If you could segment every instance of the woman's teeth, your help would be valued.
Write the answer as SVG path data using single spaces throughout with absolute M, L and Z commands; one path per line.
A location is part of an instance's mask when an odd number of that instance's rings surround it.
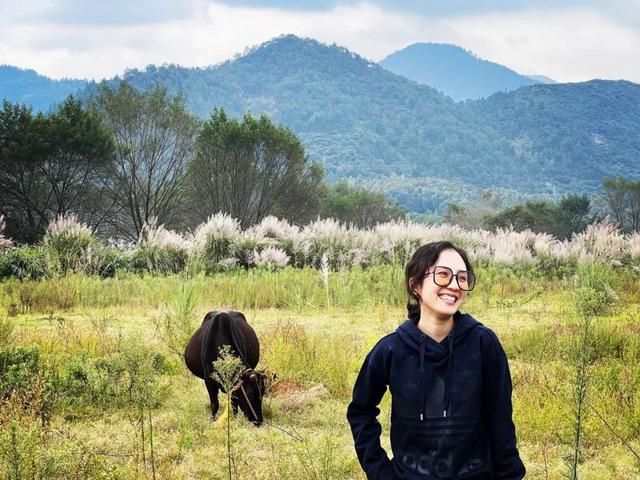
M 440 298 L 446 302 L 449 303 L 455 303 L 457 299 L 458 298 L 450 295 L 446 295 L 446 294 L 444 295 L 440 295 L 439 298 Z

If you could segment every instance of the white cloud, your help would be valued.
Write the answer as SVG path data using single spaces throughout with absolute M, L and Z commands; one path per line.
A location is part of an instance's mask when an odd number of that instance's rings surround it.
M 472 50 L 480 56 L 508 66 L 521 73 L 546 75 L 563 82 L 588 80 L 593 78 L 626 79 L 640 82 L 640 34 L 629 27 L 616 24 L 610 19 L 598 15 L 595 11 L 586 9 L 567 9 L 551 11 L 533 11 L 508 14 L 492 14 L 479 17 L 465 17 L 454 20 L 451 24 L 450 40 Z
M 23 22 L 53 24 L 100 25 L 128 25 L 152 23 L 189 18 L 193 11 L 192 5 L 194 0 L 137 0 L 133 2 L 129 0 L 31 0 L 27 2 L 16 0 L 4 0 L 0 6 L 0 13 L 13 19 Z
M 594 78 L 623 78 L 640 82 L 640 64 L 632 60 L 640 58 L 640 36 L 637 30 L 585 8 L 510 12 L 468 16 L 428 17 L 404 12 L 390 11 L 369 3 L 346 5 L 323 11 L 296 11 L 271 8 L 241 7 L 201 0 L 181 0 L 191 9 L 176 18 L 133 24 L 104 23 L 91 25 L 60 21 L 62 13 L 53 22 L 34 15 L 38 8 L 51 11 L 53 0 L 38 0 L 38 4 L 15 0 L 4 0 L 16 8 L 0 9 L 0 62 L 30 68 L 53 77 L 102 78 L 121 73 L 127 68 L 142 68 L 149 64 L 175 63 L 187 66 L 205 66 L 217 63 L 280 34 L 290 33 L 344 46 L 368 58 L 379 60 L 396 50 L 416 42 L 445 42 L 457 44 L 487 59 L 501 63 L 522 73 L 544 74 L 560 81 L 579 81 Z
M 176 63 L 187 66 L 206 66 L 225 60 L 247 48 L 284 33 L 313 37 L 324 42 L 342 44 L 364 56 L 379 57 L 380 47 L 402 48 L 409 39 L 403 32 L 404 26 L 413 22 L 412 16 L 388 13 L 378 7 L 364 4 L 350 7 L 339 7 L 327 12 L 296 12 L 274 9 L 266 9 L 210 4 L 203 0 L 195 5 L 196 11 L 191 19 L 129 26 L 102 25 L 80 26 L 76 24 L 46 23 L 39 24 L 21 23 L 5 24 L 0 42 L 0 62 L 35 69 L 39 72 L 53 77 L 102 78 L 123 72 L 125 68 L 141 68 L 149 64 Z

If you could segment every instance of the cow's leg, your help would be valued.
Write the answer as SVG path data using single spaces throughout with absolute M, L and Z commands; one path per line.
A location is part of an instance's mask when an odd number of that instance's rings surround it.
M 218 395 L 218 384 L 211 379 L 205 379 L 205 384 L 210 398 L 212 419 L 215 419 L 218 413 L 219 408 Z
M 232 402 L 231 400 L 232 406 L 232 411 L 235 417 L 236 414 L 237 416 L 238 410 L 238 401 L 237 397 L 233 396 L 232 397 Z

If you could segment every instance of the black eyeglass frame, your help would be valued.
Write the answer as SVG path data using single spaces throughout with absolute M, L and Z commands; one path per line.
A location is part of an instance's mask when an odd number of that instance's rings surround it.
M 456 282 L 460 290 L 467 291 L 467 292 L 472 291 L 475 287 L 477 278 L 475 274 L 470 271 L 462 270 L 454 274 L 452 269 L 448 267 L 444 266 L 435 266 L 433 271 L 425 273 L 422 278 L 425 278 L 431 274 L 433 274 L 433 280 L 436 285 L 443 287 L 448 287 L 452 282 L 454 277 L 456 278 Z M 451 275 L 449 281 L 446 285 L 442 285 L 436 282 L 436 277 L 435 275 L 436 269 L 445 269 L 449 271 Z M 463 288 L 460 283 L 458 276 L 461 273 L 466 273 L 468 277 L 467 284 L 471 283 L 471 288 L 467 289 Z M 473 281 L 469 283 L 469 279 L 473 279 Z

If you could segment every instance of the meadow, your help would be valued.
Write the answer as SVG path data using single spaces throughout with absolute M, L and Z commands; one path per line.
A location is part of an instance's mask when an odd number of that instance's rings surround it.
M 324 249 L 285 247 L 260 266 L 254 257 L 252 268 L 232 267 L 221 253 L 213 266 L 187 259 L 177 273 L 151 267 L 168 258 L 173 266 L 177 254 L 146 254 L 145 269 L 111 268 L 108 275 L 95 271 L 95 244 L 80 241 L 81 249 L 59 247 L 51 235 L 37 251 L 23 247 L 7 250 L 0 259 L 0 269 L 11 272 L 0 284 L 0 479 L 228 479 L 226 414 L 211 422 L 208 397 L 203 382 L 189 374 L 181 357 L 185 343 L 208 311 L 224 306 L 242 311 L 258 333 L 262 348 L 260 366 L 277 375 L 264 401 L 266 424 L 258 429 L 239 416 L 231 419 L 231 477 L 237 479 L 365 479 L 357 460 L 345 414 L 356 375 L 369 348 L 406 318 L 402 263 L 410 245 L 393 242 L 390 256 L 349 250 L 337 241 Z M 457 234 L 457 240 L 475 253 L 479 283 L 463 308 L 497 333 L 509 357 L 513 382 L 514 416 L 519 448 L 531 479 L 578 478 L 588 480 L 640 478 L 640 283 L 636 237 L 625 237 L 604 226 L 610 236 L 592 233 L 567 245 L 533 234 L 506 232 L 492 237 L 490 248 L 476 240 L 482 235 L 437 227 L 432 235 Z M 389 396 L 385 394 L 379 419 L 383 427 L 383 445 L 388 446 Z M 127 254 L 129 265 L 135 265 L 140 248 Z M 229 242 L 209 242 L 209 254 Z M 426 239 L 412 231 L 401 238 Z M 236 248 L 236 262 L 247 256 Z M 346 256 L 361 260 L 344 265 Z M 510 260 L 497 256 L 513 251 Z M 385 257 L 385 261 L 362 260 Z
M 393 330 L 404 318 L 402 272 L 398 265 L 328 273 L 328 289 L 318 270 L 286 268 L 277 272 L 254 270 L 195 276 L 142 277 L 129 274 L 110 279 L 79 275 L 36 281 L 9 280 L 2 283 L 1 359 L 0 478 L 170 478 L 174 479 L 227 478 L 226 433 L 224 421 L 210 421 L 208 398 L 202 381 L 190 375 L 180 355 L 185 341 L 207 311 L 226 305 L 244 312 L 262 340 L 261 366 L 274 373 L 285 388 L 264 398 L 267 425 L 257 429 L 240 416 L 231 420 L 233 479 L 362 479 L 345 414 L 352 386 L 365 354 L 382 335 Z M 514 416 L 521 453 L 532 479 L 563 478 L 574 450 L 577 364 L 576 347 L 583 324 L 576 277 L 550 278 L 531 270 L 487 265 L 479 268 L 480 283 L 467 302 L 465 309 L 498 333 L 509 356 L 514 385 Z M 640 463 L 634 452 L 640 451 L 640 318 L 638 274 L 633 270 L 598 267 L 597 274 L 606 276 L 606 308 L 593 311 L 587 362 L 587 391 L 579 463 L 580 479 L 639 479 Z M 386 394 L 382 407 L 383 436 L 388 434 L 389 398 Z

